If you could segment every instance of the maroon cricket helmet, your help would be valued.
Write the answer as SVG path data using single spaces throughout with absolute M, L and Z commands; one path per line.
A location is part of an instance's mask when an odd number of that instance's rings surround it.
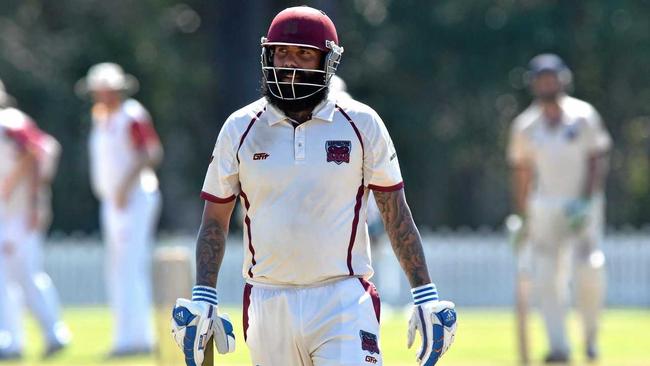
M 329 41 L 339 45 L 337 33 L 335 26 L 331 19 L 322 11 L 306 6 L 299 6 L 285 9 L 276 15 L 269 28 L 265 42 L 262 43 L 263 46 L 282 45 L 291 45 L 315 48 L 328 53 L 330 49 L 327 45 L 328 40 Z
M 262 37 L 261 42 L 262 49 L 261 60 L 264 81 L 269 87 L 272 94 L 281 99 L 290 100 L 302 99 L 311 96 L 328 86 L 330 80 L 335 73 L 342 57 L 343 47 L 340 47 L 337 33 L 334 23 L 323 11 L 306 6 L 299 6 L 285 9 L 276 15 L 270 26 L 266 37 Z M 290 46 L 306 47 L 321 50 L 325 55 L 320 69 L 316 70 L 276 67 L 273 63 L 273 47 L 282 45 Z M 322 78 L 317 82 L 306 83 L 295 80 L 295 76 L 297 72 L 322 74 Z M 278 72 L 288 72 L 294 75 L 291 81 L 278 81 Z

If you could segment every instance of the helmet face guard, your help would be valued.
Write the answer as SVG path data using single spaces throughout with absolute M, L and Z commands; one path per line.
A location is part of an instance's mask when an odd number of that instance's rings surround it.
M 262 44 L 261 63 L 263 74 L 264 82 L 272 95 L 283 100 L 295 100 L 307 98 L 317 93 L 328 86 L 332 77 L 336 72 L 342 56 L 344 49 L 332 41 L 328 40 L 324 43 L 327 51 L 321 65 L 321 69 L 305 69 L 299 68 L 277 67 L 273 66 L 273 48 L 276 44 L 269 42 L 266 37 L 262 37 L 261 44 Z M 300 47 L 317 48 L 310 45 L 304 44 L 292 44 Z M 281 80 L 288 75 L 290 79 L 285 81 Z

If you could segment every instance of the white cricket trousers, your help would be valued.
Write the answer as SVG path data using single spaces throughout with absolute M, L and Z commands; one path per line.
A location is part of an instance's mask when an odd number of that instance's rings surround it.
M 569 293 L 571 278 L 573 278 L 577 309 L 583 321 L 583 336 L 587 347 L 595 346 L 605 290 L 604 256 L 600 248 L 603 232 L 604 201 L 602 196 L 594 199 L 586 226 L 580 232 L 572 232 L 561 205 L 547 204 L 540 202 L 533 203 L 529 218 L 531 246 L 531 256 L 533 275 L 533 290 L 544 321 L 551 352 L 570 353 L 569 344 L 566 327 L 566 319 L 570 301 Z
M 147 193 L 136 187 L 131 193 L 126 207 L 118 209 L 112 201 L 102 201 L 101 206 L 101 221 L 103 237 L 106 244 L 105 271 L 109 302 L 114 319 L 112 351 L 141 351 L 151 349 L 154 343 L 153 334 L 152 310 L 151 269 L 151 254 L 160 208 L 160 192 Z
M 243 311 L 244 337 L 249 348 L 253 364 L 259 366 L 321 366 L 382 365 L 382 359 L 379 347 L 379 331 L 380 301 L 375 286 L 368 281 L 358 278 L 347 278 L 315 287 L 286 288 L 266 287 L 256 285 L 246 284 L 244 291 L 244 304 Z
M 0 328 L 6 329 L 11 338 L 11 344 L 7 349 L 13 352 L 21 352 L 24 344 L 24 336 L 22 326 L 22 298 L 42 329 L 47 345 L 67 342 L 69 334 L 61 319 L 61 315 L 59 298 L 51 279 L 43 269 L 43 244 L 45 236 L 44 232 L 29 229 L 25 215 L 16 215 L 4 218 L 3 223 L 5 236 L 1 240 L 5 247 L 0 249 L 0 299 L 0 311 L 7 315 L 0 317 Z M 7 245 L 11 246 L 11 251 L 6 250 Z M 4 313 L 5 309 L 10 309 L 8 313 Z

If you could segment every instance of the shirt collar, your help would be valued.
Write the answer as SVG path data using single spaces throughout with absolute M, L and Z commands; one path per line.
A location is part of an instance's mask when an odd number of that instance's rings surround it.
M 315 107 L 312 115 L 312 119 L 317 119 L 322 120 L 328 122 L 332 122 L 334 117 L 335 109 L 336 105 L 334 99 L 331 99 L 328 95 L 328 97 Z M 268 103 L 267 106 L 267 120 L 269 125 L 272 126 L 276 124 L 289 119 L 284 113 L 272 104 Z

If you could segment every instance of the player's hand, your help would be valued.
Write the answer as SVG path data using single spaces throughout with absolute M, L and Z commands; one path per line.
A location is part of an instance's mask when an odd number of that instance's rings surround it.
M 515 214 L 511 214 L 506 218 L 505 225 L 508 235 L 509 241 L 514 248 L 518 250 L 523 247 L 527 237 L 528 233 L 528 226 L 525 217 Z
M 199 365 L 203 363 L 205 348 L 209 338 L 213 337 L 218 352 L 222 354 L 235 351 L 235 339 L 232 324 L 226 313 L 219 317 L 215 289 L 213 295 L 202 292 L 205 287 L 196 286 L 193 291 L 193 301 L 185 299 L 178 299 L 173 310 L 171 325 L 173 338 L 177 344 L 183 351 L 187 365 Z
M 449 301 L 438 301 L 436 293 L 435 300 L 420 302 L 416 299 L 412 315 L 409 322 L 408 337 L 408 349 L 413 345 L 416 336 L 416 332 L 419 332 L 421 337 L 421 345 L 416 355 L 418 364 L 422 366 L 432 366 L 436 364 L 441 356 L 446 352 L 454 341 L 456 329 L 456 313 L 454 309 L 454 303 Z M 414 293 L 414 297 L 418 296 Z
M 584 228 L 588 221 L 591 206 L 591 202 L 587 199 L 580 198 L 572 200 L 564 207 L 564 211 L 569 223 L 569 227 L 572 231 L 576 232 Z
M 214 331 L 213 335 L 214 339 L 214 343 L 216 347 L 218 352 L 221 354 L 231 353 L 235 351 L 235 337 L 232 324 L 228 314 L 223 314 L 217 314 L 217 319 L 214 325 Z

